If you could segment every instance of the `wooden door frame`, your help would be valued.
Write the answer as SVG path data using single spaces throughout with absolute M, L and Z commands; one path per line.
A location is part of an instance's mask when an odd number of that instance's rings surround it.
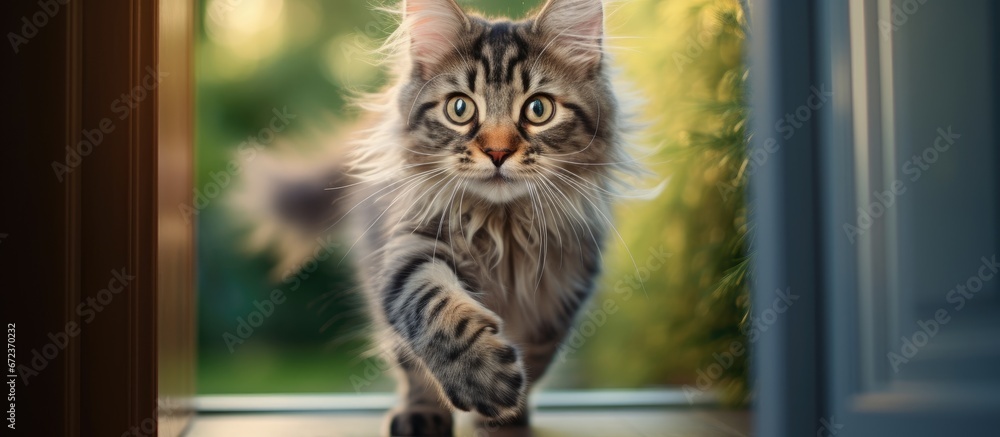
M 6 22 L 24 42 L 3 48 L 15 73 L 5 111 L 12 128 L 2 163 L 3 202 L 9 207 L 1 223 L 0 260 L 6 297 L 4 323 L 16 323 L 18 364 L 30 366 L 33 353 L 53 343 L 64 345 L 27 380 L 17 386 L 17 427 L 33 435 L 158 435 L 179 435 L 192 413 L 194 346 L 194 229 L 176 215 L 176 205 L 189 198 L 193 181 L 193 84 L 191 62 L 194 9 L 193 1 L 44 0 L 4 4 Z

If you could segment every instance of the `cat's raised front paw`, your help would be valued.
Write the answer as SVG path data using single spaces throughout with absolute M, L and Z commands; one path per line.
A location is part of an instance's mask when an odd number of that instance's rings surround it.
M 485 417 L 502 421 L 518 416 L 523 410 L 526 388 L 524 367 L 516 348 L 508 344 L 496 334 L 489 333 L 476 340 L 478 344 L 465 352 L 459 359 L 459 371 L 453 372 L 441 382 L 449 401 L 457 408 L 466 411 L 474 411 Z

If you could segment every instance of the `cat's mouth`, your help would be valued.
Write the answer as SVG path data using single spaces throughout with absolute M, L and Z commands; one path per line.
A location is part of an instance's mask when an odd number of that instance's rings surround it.
M 494 175 L 489 176 L 485 178 L 486 182 L 496 184 L 502 184 L 511 183 L 515 181 L 508 176 L 504 175 L 498 170 L 492 174 Z
M 473 178 L 487 185 L 503 185 L 517 183 L 517 178 L 508 171 L 504 171 L 504 169 L 498 168 L 488 172 L 479 172 L 475 175 L 469 175 Z
M 528 194 L 528 184 L 524 183 L 524 179 L 507 171 L 496 170 L 485 174 L 481 173 L 474 180 L 478 181 L 468 186 L 470 189 L 492 203 L 503 203 L 519 198 Z

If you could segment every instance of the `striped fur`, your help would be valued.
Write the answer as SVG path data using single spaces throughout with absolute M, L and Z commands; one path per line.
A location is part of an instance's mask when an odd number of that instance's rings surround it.
M 527 423 L 526 399 L 528 388 L 544 374 L 579 308 L 593 292 L 595 276 L 599 273 L 602 245 L 611 227 L 611 202 L 641 170 L 626 151 L 617 101 L 609 79 L 607 54 L 602 50 L 604 12 L 601 0 L 550 0 L 534 17 L 521 21 L 491 20 L 463 12 L 453 0 L 408 0 L 400 6 L 401 25 L 382 50 L 396 80 L 383 92 L 358 99 L 370 118 L 370 128 L 358 131 L 347 172 L 352 181 L 339 205 L 355 205 L 345 214 L 357 228 L 351 251 L 360 255 L 363 282 L 384 349 L 397 356 L 404 401 L 387 423 L 392 435 L 450 435 L 452 409 L 474 411 L 484 420 L 505 424 Z M 552 120 L 539 124 L 528 123 L 526 107 L 537 95 L 554 102 Z M 450 120 L 446 106 L 454 96 L 462 96 L 475 115 L 464 125 Z

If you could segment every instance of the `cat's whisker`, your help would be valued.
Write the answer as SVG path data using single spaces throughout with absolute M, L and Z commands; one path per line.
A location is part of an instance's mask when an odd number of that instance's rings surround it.
M 405 185 L 408 181 L 433 172 L 441 172 L 446 171 L 443 169 L 433 169 L 417 173 L 400 179 L 387 185 L 372 193 L 357 203 L 347 211 L 337 220 L 322 231 L 325 233 L 337 225 L 353 211 L 373 197 L 383 191 L 389 189 L 395 185 L 401 184 Z
M 335 187 L 330 187 L 324 188 L 324 191 L 331 191 L 344 189 L 367 184 L 373 184 L 382 181 L 371 179 L 367 179 L 346 185 Z M 448 163 L 445 159 L 440 161 L 434 161 L 422 163 L 418 163 L 412 164 L 405 166 L 399 168 L 399 170 L 405 170 L 425 165 L 442 164 Z
M 573 172 L 558 166 L 543 166 L 541 168 L 552 169 L 562 172 L 562 176 L 572 177 L 583 183 L 587 184 L 588 188 L 606 194 L 610 196 L 623 198 L 628 196 L 613 192 L 592 182 Z
M 592 181 L 587 180 L 580 175 L 558 165 L 543 165 L 539 166 L 558 170 L 566 175 L 579 179 L 580 181 L 592 186 L 597 190 L 616 198 L 625 199 L 630 199 L 645 200 L 656 196 L 669 180 L 665 180 L 655 187 L 636 191 L 632 189 L 630 184 L 627 180 L 619 178 L 610 179 L 610 181 L 616 184 L 627 189 L 623 191 L 610 191 L 606 188 L 594 185 Z
M 337 322 L 343 319 L 349 315 L 345 312 L 341 312 L 336 314 L 327 321 L 319 328 L 319 332 L 324 332 Z
M 377 203 L 382 201 L 385 197 L 394 193 L 398 189 L 395 189 L 388 192 L 384 193 L 374 200 L 372 203 Z M 445 171 L 447 170 L 442 168 L 440 172 L 428 172 L 429 175 L 435 176 L 441 173 L 447 172 Z M 411 179 L 412 183 L 413 179 Z
M 591 224 L 586 215 L 577 207 L 575 203 L 571 202 L 566 194 L 561 190 L 557 190 L 566 200 L 580 219 L 580 221 L 585 227 L 598 251 L 599 256 L 602 261 L 604 260 L 602 246 L 593 232 Z M 544 169 L 548 171 L 555 176 L 560 176 L 556 173 L 546 168 L 542 167 Z M 553 182 L 549 181 L 554 186 L 555 186 Z M 585 197 L 587 195 L 580 193 Z
M 442 212 L 438 224 L 437 236 L 435 240 L 432 256 L 436 255 L 437 251 L 437 246 L 440 240 L 441 233 L 444 225 L 445 212 L 450 209 L 446 206 L 442 208 Z M 451 195 L 450 200 L 444 205 L 451 205 L 457 192 L 458 186 L 459 185 L 455 185 Z M 458 174 L 452 176 L 448 183 L 450 183 L 458 178 Z M 444 185 L 447 187 L 447 184 Z
M 387 212 L 391 210 L 393 205 L 402 198 L 428 180 L 437 175 L 437 173 L 426 176 L 420 180 L 409 183 L 406 189 L 398 194 L 396 196 L 390 203 L 362 233 L 350 247 L 338 263 L 339 266 L 343 262 L 354 248 L 365 236 L 381 219 Z M 398 191 L 399 188 L 393 190 L 393 192 Z
M 431 202 L 421 206 L 418 212 L 413 218 L 417 224 L 411 232 L 411 234 L 415 233 L 418 229 L 427 223 L 427 219 L 428 211 L 435 211 L 434 207 L 437 197 L 441 193 L 440 189 Z M 397 226 L 405 218 L 409 218 L 413 206 L 417 204 L 420 199 L 418 196 L 414 200 L 400 216 L 400 218 L 397 222 Z M 444 184 L 446 186 L 450 181 L 455 179 L 456 175 L 454 175 L 450 178 L 441 179 L 425 189 L 428 192 L 432 191 L 439 185 Z M 435 236 L 435 242 L 440 238 L 439 234 Z
M 338 290 L 329 291 L 318 296 L 307 304 L 307 308 L 311 308 L 318 305 L 317 313 L 322 313 L 331 304 L 342 298 L 346 295 L 350 295 L 357 291 L 350 287 L 346 287 Z
M 542 183 L 546 182 L 543 179 L 538 187 L 540 192 L 549 202 L 552 207 L 553 214 L 558 214 L 560 217 L 553 217 L 556 221 L 557 224 L 565 224 L 569 220 L 560 204 L 560 202 L 551 195 L 547 186 Z M 562 239 L 562 226 L 560 226 L 560 232 L 555 233 L 558 247 L 564 247 Z M 564 262 L 564 250 L 559 250 L 559 262 L 562 266 Z M 572 223 L 569 224 L 572 228 Z
M 416 155 L 435 157 L 447 157 L 447 155 L 432 153 L 419 152 L 411 149 L 410 148 L 402 147 L 402 150 L 412 153 Z
M 539 198 L 540 201 L 545 200 L 545 205 L 549 207 L 548 217 L 554 222 L 553 227 L 560 231 L 564 228 L 562 226 L 565 222 L 561 220 L 565 218 L 560 214 L 560 210 L 557 208 L 558 202 L 549 195 L 546 186 L 540 182 L 536 187 Z M 557 245 L 562 246 L 562 232 L 555 232 L 554 235 Z
M 338 263 L 338 265 L 342 264 L 353 249 L 381 219 L 401 197 L 408 193 L 421 184 L 419 183 L 411 183 L 409 188 L 397 196 L 373 221 L 355 241 L 350 247 Z M 436 172 L 435 174 L 427 176 L 421 180 L 426 180 L 436 175 Z
M 453 255 L 458 253 L 455 248 L 454 243 L 455 240 L 454 235 L 454 214 L 455 210 L 454 199 L 452 203 L 449 207 L 448 228 L 448 238 L 451 251 Z M 459 226 L 461 227 L 462 216 L 461 207 L 461 202 L 465 192 L 464 188 L 467 182 L 466 180 L 459 179 L 458 183 L 463 189 L 462 193 L 459 198 Z
M 335 297 L 329 298 L 322 304 L 317 308 L 317 314 L 321 314 L 325 312 L 331 305 L 338 302 L 339 298 Z M 346 291 L 351 289 L 345 289 Z M 355 290 L 351 290 L 353 292 Z
M 563 175 L 574 178 L 580 182 L 586 184 L 599 191 L 612 197 L 623 199 L 635 199 L 639 200 L 648 199 L 650 195 L 648 192 L 642 192 L 631 194 L 627 194 L 623 192 L 611 191 L 606 188 L 599 186 L 593 182 L 567 169 L 557 166 L 541 166 L 554 169 L 562 172 Z M 653 191 L 659 190 L 661 188 L 654 188 Z
M 405 191 L 397 193 L 390 205 L 385 207 L 386 212 L 387 211 L 392 208 L 388 208 L 401 198 L 430 181 L 431 179 L 445 173 L 440 171 L 440 173 L 436 173 L 412 182 Z M 403 213 L 402 213 L 397 221 L 397 225 L 404 219 L 408 217 L 409 213 L 413 206 L 417 204 L 419 199 L 414 199 Z M 429 190 L 444 182 L 447 179 L 440 179 L 435 182 L 427 189 Z
M 542 278 L 544 274 L 545 258 L 545 248 L 547 231 L 545 217 L 541 200 L 537 196 L 535 191 L 534 184 L 529 182 L 528 184 L 529 190 L 529 196 L 533 206 L 537 199 L 538 206 L 535 211 L 539 216 L 539 234 L 538 238 L 542 241 L 539 245 L 538 262 L 536 266 L 536 278 L 533 293 L 537 296 L 537 290 Z
M 410 218 L 410 213 L 415 205 L 421 200 L 419 196 L 416 196 L 406 209 L 401 213 L 399 218 L 393 228 L 398 227 L 403 220 Z M 419 220 L 415 220 L 417 224 L 413 228 L 410 233 L 413 234 L 423 225 L 425 219 L 421 218 Z M 446 181 L 446 179 L 440 179 L 425 190 L 427 191 L 431 191 L 438 185 Z M 426 209 L 427 205 L 422 205 L 420 209 L 422 211 Z M 419 216 L 423 214 L 416 214 Z
M 544 273 L 548 255 L 548 249 L 550 245 L 548 240 L 549 236 L 549 218 L 545 211 L 545 205 L 540 196 L 536 187 L 536 198 L 538 198 L 542 215 L 544 233 L 543 236 L 543 246 L 542 263 L 539 269 L 539 283 Z M 536 283 L 536 293 L 537 291 L 538 283 Z
M 364 320 L 359 318 L 357 325 L 353 325 L 353 329 L 350 331 L 339 331 L 336 336 L 329 341 L 328 346 L 332 349 L 338 348 L 360 339 L 368 339 L 370 331 L 364 324 Z
M 553 155 L 541 155 L 553 161 L 574 165 L 583 166 L 608 166 L 631 165 L 655 165 L 667 163 L 667 162 L 643 163 L 636 160 L 604 162 L 581 162 L 557 159 L 558 158 L 552 158 Z
M 579 227 L 589 230 L 589 223 L 582 217 L 578 214 L 575 218 L 570 213 L 570 208 L 577 208 L 569 199 L 567 195 L 553 182 L 546 179 L 543 181 L 547 184 L 547 189 L 554 198 L 557 194 L 562 196 L 562 201 L 558 202 L 560 208 L 570 225 L 577 240 L 578 247 L 582 248 L 582 242 L 577 227 Z
M 642 53 L 643 51 L 638 48 L 620 45 L 611 45 L 605 44 L 605 50 L 612 52 L 619 53 L 623 52 L 636 53 Z
M 564 219 L 569 220 L 569 218 L 565 215 L 560 201 L 551 195 L 549 187 L 544 183 L 549 182 L 543 178 L 540 178 L 540 183 L 538 186 L 539 192 L 547 198 L 554 212 L 559 214 L 559 220 L 555 223 L 565 223 Z M 562 232 L 556 232 L 555 234 L 557 241 L 557 245 L 561 247 L 563 246 L 562 236 Z
M 576 182 L 557 173 L 553 172 L 553 174 L 563 179 L 567 182 L 582 195 L 585 200 L 591 203 L 594 207 L 595 211 L 603 217 L 606 223 L 615 233 L 622 244 L 632 263 L 638 278 L 639 276 L 639 269 L 633 255 L 626 242 L 617 228 L 610 219 L 595 203 L 586 196 Z M 648 294 L 645 288 L 644 282 L 639 277 L 639 282 L 644 294 L 648 299 Z
M 465 244 L 471 247 L 473 243 L 472 234 L 467 234 L 464 227 L 465 221 L 465 216 L 464 201 L 470 180 L 463 180 L 463 189 L 462 194 L 459 199 L 459 230 Z M 481 270 L 486 270 L 481 261 L 478 255 L 475 254 L 471 256 Z

